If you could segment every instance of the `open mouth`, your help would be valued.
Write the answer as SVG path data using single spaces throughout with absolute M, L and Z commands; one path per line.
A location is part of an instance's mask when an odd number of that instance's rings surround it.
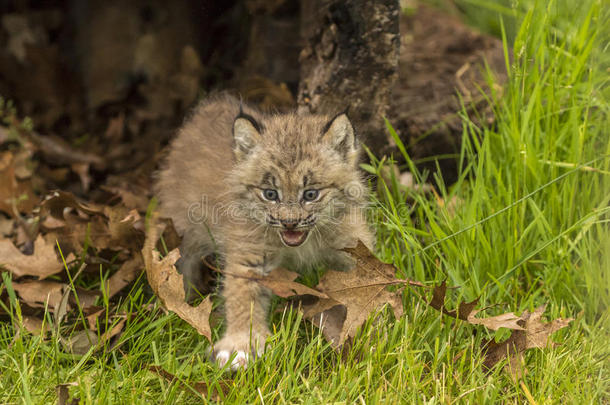
M 303 244 L 306 240 L 308 235 L 308 231 L 284 230 L 279 232 L 282 240 L 284 244 L 291 247 L 295 247 Z

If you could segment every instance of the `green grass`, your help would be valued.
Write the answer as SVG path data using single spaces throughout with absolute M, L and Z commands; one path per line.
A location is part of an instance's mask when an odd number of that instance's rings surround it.
M 530 350 L 524 358 L 528 373 L 517 383 L 499 366 L 487 374 L 481 367 L 480 342 L 489 336 L 484 330 L 448 318 L 425 306 L 413 293 L 405 293 L 405 318 L 395 321 L 386 313 L 381 327 L 365 327 L 346 359 L 333 352 L 315 328 L 291 311 L 272 315 L 275 332 L 267 355 L 250 368 L 235 374 L 225 400 L 229 403 L 529 403 L 597 404 L 610 402 L 610 314 L 608 310 L 610 285 L 610 152 L 608 70 L 608 7 L 598 0 L 520 3 L 517 7 L 520 24 L 515 37 L 505 39 L 514 45 L 512 62 L 507 64 L 509 82 L 492 97 L 497 119 L 492 127 L 479 127 L 465 115 L 459 181 L 445 190 L 437 174 L 418 173 L 403 147 L 407 166 L 419 179 L 435 183 L 443 200 L 459 199 L 454 211 L 439 206 L 434 195 L 402 194 L 391 184 L 380 183 L 376 210 L 379 256 L 398 265 L 401 275 L 425 281 L 442 281 L 462 287 L 451 295 L 452 301 L 480 296 L 483 305 L 500 304 L 489 312 L 529 310 L 548 302 L 546 317 L 575 317 L 573 324 L 553 336 L 561 345 L 552 349 Z M 206 359 L 207 342 L 176 316 L 164 314 L 141 280 L 120 307 L 131 315 L 119 345 L 77 358 L 65 353 L 56 335 L 47 340 L 17 332 L 12 324 L 0 325 L 0 403 L 51 403 L 56 400 L 55 384 L 75 382 L 69 393 L 87 403 L 193 403 L 199 401 L 193 391 L 168 382 L 145 369 L 148 364 L 160 365 L 187 385 L 204 380 L 211 386 L 229 377 Z M 13 300 L 12 311 L 17 322 L 18 305 Z M 369 168 L 380 170 L 378 161 Z M 143 309 L 152 302 L 153 310 Z

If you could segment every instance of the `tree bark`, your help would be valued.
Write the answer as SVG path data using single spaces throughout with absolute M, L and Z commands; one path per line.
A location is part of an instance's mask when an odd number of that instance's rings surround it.
M 301 32 L 306 44 L 300 55 L 301 68 L 298 101 L 300 113 L 337 113 L 349 109 L 348 113 L 360 135 L 360 139 L 379 156 L 392 145 L 382 118 L 387 114 L 391 90 L 397 78 L 399 49 L 399 0 L 306 0 L 301 2 Z

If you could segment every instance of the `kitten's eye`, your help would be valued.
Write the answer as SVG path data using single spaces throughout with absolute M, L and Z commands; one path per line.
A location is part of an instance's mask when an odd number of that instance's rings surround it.
M 311 189 L 304 191 L 303 196 L 304 201 L 308 201 L 309 202 L 313 201 L 317 199 L 319 195 L 319 190 Z
M 276 190 L 272 189 L 264 189 L 262 193 L 264 198 L 270 201 L 276 201 L 278 198 L 278 193 Z

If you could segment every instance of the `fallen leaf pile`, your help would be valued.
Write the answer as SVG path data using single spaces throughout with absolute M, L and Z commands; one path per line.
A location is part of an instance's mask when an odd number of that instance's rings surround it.
M 115 307 L 99 309 L 100 297 L 112 299 L 143 273 L 144 264 L 140 252 L 144 239 L 144 221 L 141 215 L 145 212 L 149 198 L 147 193 L 141 194 L 142 199 L 132 198 L 134 188 L 126 185 L 129 181 L 117 182 L 109 175 L 106 188 L 91 192 L 88 200 L 77 197 L 74 193 L 55 189 L 58 184 L 71 184 L 76 191 L 84 191 L 90 183 L 88 170 L 83 170 L 85 164 L 99 165 L 101 161 L 98 157 L 37 134 L 15 116 L 13 111 L 2 105 L 0 115 L 9 126 L 0 126 L 0 143 L 0 270 L 10 275 L 0 287 L 0 317 L 8 317 L 3 309 L 10 308 L 10 289 L 19 301 L 23 315 L 21 327 L 34 334 L 64 331 L 59 337 L 68 352 L 82 354 L 91 348 L 99 348 L 110 343 L 122 330 L 129 315 L 120 312 Z M 83 328 L 76 321 L 80 310 L 90 318 L 89 328 Z M 50 163 L 43 156 L 69 156 Z M 103 325 L 94 321 L 105 310 Z
M 89 328 L 70 329 L 69 333 L 59 336 L 67 351 L 75 354 L 84 354 L 91 348 L 97 349 L 107 344 L 122 331 L 128 315 L 113 308 L 107 309 L 96 305 L 102 296 L 111 299 L 140 275 L 144 266 L 139 251 L 144 236 L 142 219 L 138 213 L 123 206 L 99 206 L 82 202 L 70 193 L 56 191 L 48 194 L 35 210 L 15 217 L 0 240 L 0 268 L 11 275 L 10 286 L 20 303 L 22 313 L 26 315 L 21 326 L 31 333 L 37 334 L 50 332 L 49 319 L 58 332 L 62 327 L 65 319 L 78 317 L 79 309 L 87 316 Z M 98 284 L 99 288 L 85 288 L 80 286 L 82 279 L 99 279 L 101 268 L 110 276 Z M 95 321 L 104 311 L 110 311 L 104 325 Z M 9 286 L 0 290 L 0 297 L 8 308 L 8 297 L 3 293 Z M 52 317 L 45 319 L 45 311 Z

